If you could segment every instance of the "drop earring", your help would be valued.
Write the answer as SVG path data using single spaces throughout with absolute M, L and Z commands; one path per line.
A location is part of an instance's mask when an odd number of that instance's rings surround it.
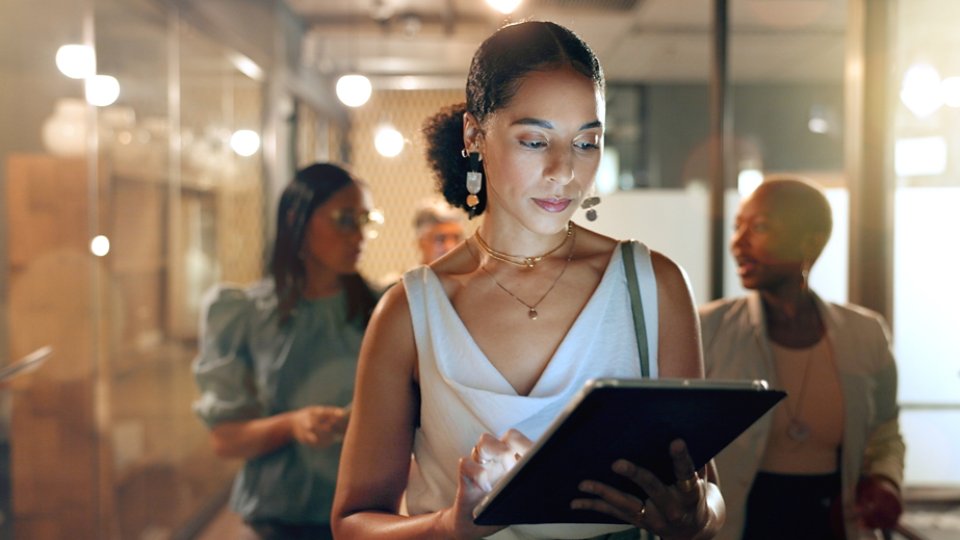
M 474 215 L 476 206 L 480 203 L 478 195 L 481 190 L 483 174 L 480 171 L 480 162 L 483 160 L 478 152 L 468 152 L 465 148 L 460 152 L 464 158 L 468 158 L 470 163 L 469 170 L 466 175 L 466 188 L 468 192 L 466 199 L 466 205 L 468 206 L 471 217 Z
M 595 221 L 597 218 L 597 212 L 594 207 L 598 205 L 601 201 L 600 196 L 594 195 L 584 199 L 580 205 L 582 209 L 586 210 L 585 216 L 587 220 L 591 221 Z
M 801 275 L 801 291 L 806 293 L 809 289 L 809 273 L 812 265 L 808 263 L 806 259 L 802 262 Z

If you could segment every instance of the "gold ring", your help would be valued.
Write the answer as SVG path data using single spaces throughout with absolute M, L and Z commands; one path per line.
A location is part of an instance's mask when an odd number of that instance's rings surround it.
M 690 493 L 694 491 L 697 487 L 700 481 L 699 477 L 695 473 L 693 476 L 682 480 L 678 480 L 676 484 L 680 491 L 684 493 Z

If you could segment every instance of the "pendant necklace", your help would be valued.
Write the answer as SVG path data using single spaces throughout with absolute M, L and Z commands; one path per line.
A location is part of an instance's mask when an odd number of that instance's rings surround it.
M 809 426 L 800 419 L 800 415 L 803 403 L 804 396 L 807 385 L 808 375 L 810 371 L 810 365 L 817 347 L 816 343 L 808 352 L 806 356 L 806 362 L 803 375 L 795 404 L 794 411 L 790 411 L 789 405 L 787 408 L 787 412 L 789 419 L 788 426 L 786 432 L 789 437 L 799 443 L 805 442 L 809 438 L 811 430 Z M 786 403 L 789 404 L 789 398 Z
M 567 237 L 564 238 L 564 242 L 543 256 L 537 257 L 533 264 L 526 268 L 531 268 L 545 256 L 556 251 L 565 243 L 567 238 L 571 238 L 571 246 L 562 268 L 547 290 L 543 294 L 535 303 L 529 304 L 502 285 L 477 257 L 478 262 L 480 262 L 480 269 L 489 276 L 496 285 L 510 296 L 528 309 L 528 317 L 532 320 L 538 320 L 539 314 L 536 308 L 547 296 L 554 288 L 564 274 L 574 254 L 575 242 L 575 229 L 568 223 L 568 228 Z M 485 249 L 484 250 L 493 258 L 497 260 L 501 260 Z M 483 247 L 479 235 L 475 235 L 479 244 Z M 466 244 L 472 255 L 473 251 L 469 247 L 469 243 Z M 511 263 L 518 264 L 512 261 L 502 261 Z
M 478 232 L 474 235 L 479 246 L 485 252 L 492 258 L 499 261 L 522 267 L 526 269 L 532 269 L 543 259 L 559 250 L 574 233 L 572 222 L 568 222 L 566 235 L 562 241 L 555 247 L 542 255 L 528 257 L 508 254 L 495 250 L 490 246 L 486 242 Z

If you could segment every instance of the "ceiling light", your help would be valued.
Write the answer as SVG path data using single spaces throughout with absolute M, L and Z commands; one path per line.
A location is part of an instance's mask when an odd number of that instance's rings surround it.
M 256 153 L 260 146 L 260 137 L 255 131 L 243 129 L 234 132 L 230 139 L 230 146 L 233 151 L 239 155 L 245 157 L 251 156 Z
M 56 54 L 56 64 L 59 70 L 66 76 L 75 79 L 84 79 L 95 74 L 96 70 L 96 64 L 95 53 L 92 47 L 84 45 L 72 44 L 68 44 L 60 47 Z
M 505 15 L 513 13 L 519 6 L 522 0 L 486 0 L 488 5 L 489 5 L 494 9 Z
M 264 73 L 258 64 L 249 58 L 241 54 L 235 53 L 227 56 L 236 69 L 251 79 L 258 81 L 264 81 Z
M 100 257 L 106 256 L 110 250 L 110 242 L 108 237 L 104 235 L 97 235 L 90 241 L 90 250 L 93 255 Z
M 374 144 L 378 153 L 385 157 L 391 158 L 395 157 L 401 153 L 405 143 L 403 135 L 392 126 L 387 125 L 379 128 L 375 135 Z
M 372 93 L 372 86 L 370 81 L 367 77 L 357 74 L 351 74 L 340 77 L 336 85 L 336 93 L 341 102 L 350 107 L 359 107 L 365 104 L 369 99 Z
M 85 79 L 85 96 L 88 103 L 95 106 L 104 107 L 112 104 L 118 99 L 120 91 L 119 83 L 117 79 L 108 75 L 96 75 Z

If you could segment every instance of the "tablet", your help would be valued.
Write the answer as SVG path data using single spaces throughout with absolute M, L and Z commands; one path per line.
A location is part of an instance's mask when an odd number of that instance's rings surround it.
M 582 479 L 595 479 L 645 499 L 639 486 L 612 472 L 611 466 L 616 459 L 624 458 L 650 470 L 665 483 L 672 484 L 676 481 L 669 452 L 670 441 L 683 438 L 698 470 L 785 396 L 785 392 L 769 389 L 765 381 L 672 380 L 630 379 L 596 379 L 588 382 L 535 444 L 474 508 L 474 522 L 481 525 L 503 525 L 549 523 L 622 523 L 611 516 L 593 511 L 569 509 L 571 499 L 591 496 L 577 488 Z

